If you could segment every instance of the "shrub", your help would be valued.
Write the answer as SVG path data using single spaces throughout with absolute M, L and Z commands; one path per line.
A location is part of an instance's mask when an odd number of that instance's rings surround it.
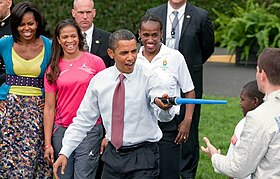
M 134 0 L 128 0 L 124 1 L 118 0 L 95 0 L 95 7 L 97 10 L 97 15 L 95 19 L 95 25 L 107 31 L 111 32 L 117 29 L 126 28 L 136 33 L 139 21 L 142 16 L 143 16 L 147 9 L 154 7 L 167 2 L 167 0 L 140 0 L 142 1 Z M 46 23 L 45 30 L 50 36 L 52 33 L 56 25 L 60 20 L 72 17 L 71 16 L 71 12 L 73 0 L 28 0 L 37 5 L 41 12 L 44 19 L 45 24 Z M 213 8 L 218 9 L 224 14 L 230 15 L 234 14 L 232 7 L 234 3 L 238 3 L 242 7 L 244 7 L 246 0 L 233 0 L 225 2 L 224 0 L 187 0 L 191 3 L 207 10 L 208 10 L 210 18 L 213 20 L 217 17 L 215 13 L 210 9 Z M 267 2 L 267 5 L 280 0 L 256 0 L 256 2 Z M 12 0 L 16 3 L 23 1 L 21 0 Z M 274 12 L 280 14 L 280 13 L 276 8 Z M 214 27 L 218 27 L 218 25 L 214 23 Z
M 259 4 L 254 2 L 253 0 L 249 0 L 246 4 L 245 8 L 238 6 L 240 5 L 235 4 L 233 8 L 234 12 L 234 17 L 227 16 L 213 9 L 214 13 L 219 17 L 215 21 L 215 23 L 219 24 L 219 28 L 216 31 L 216 37 L 221 43 L 221 47 L 227 47 L 229 51 L 233 52 L 238 48 L 243 48 L 243 52 L 241 55 L 241 59 L 248 60 L 249 52 L 256 48 L 258 49 L 256 53 L 260 53 L 265 47 L 280 47 L 280 18 L 271 12 L 271 7 L 280 7 L 280 4 L 276 3 L 269 6 L 266 5 L 266 3 Z

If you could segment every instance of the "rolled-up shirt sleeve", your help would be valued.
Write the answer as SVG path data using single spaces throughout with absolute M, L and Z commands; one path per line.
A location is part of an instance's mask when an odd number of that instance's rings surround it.
M 96 122 L 100 116 L 100 112 L 98 106 L 97 97 L 94 91 L 94 78 L 93 78 L 90 83 L 88 87 L 84 97 L 77 112 L 77 114 L 75 118 L 73 118 L 73 123 L 69 126 L 65 132 L 62 144 L 63 145 L 61 150 L 60 153 L 64 155 L 68 158 L 71 154 L 82 141 L 86 136 L 88 131 L 89 131 L 95 126 Z
M 175 116 L 175 112 L 172 107 L 168 110 L 163 110 L 158 107 L 154 102 L 155 98 L 158 97 L 162 97 L 163 94 L 168 94 L 168 89 L 165 87 L 164 86 L 160 78 L 155 74 L 150 77 L 150 78 L 147 85 L 148 85 L 148 92 L 150 100 L 150 104 L 152 107 L 154 111 L 155 116 L 162 122 L 167 122 L 171 121 L 174 117 Z

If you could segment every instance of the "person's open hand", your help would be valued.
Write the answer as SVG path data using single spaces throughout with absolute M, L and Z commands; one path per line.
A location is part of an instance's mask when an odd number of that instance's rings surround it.
M 59 179 L 58 175 L 57 174 L 58 168 L 61 167 L 61 174 L 64 174 L 65 169 L 67 165 L 67 157 L 65 155 L 61 154 L 53 165 L 53 173 L 55 178 L 58 179 Z
M 201 150 L 205 153 L 211 158 L 212 156 L 213 155 L 217 153 L 218 154 L 222 153 L 220 151 L 220 149 L 217 149 L 212 145 L 207 137 L 203 137 L 203 139 L 207 147 L 206 148 L 202 146 L 201 145 Z
M 46 149 L 45 148 L 44 155 L 44 159 L 49 163 L 52 165 L 53 165 L 54 159 L 54 150 L 52 146 L 50 147 Z
M 174 142 L 177 144 L 182 144 L 180 143 L 185 142 L 187 141 L 189 137 L 189 133 L 191 124 L 191 120 L 184 119 L 178 126 L 178 133 L 176 137 Z

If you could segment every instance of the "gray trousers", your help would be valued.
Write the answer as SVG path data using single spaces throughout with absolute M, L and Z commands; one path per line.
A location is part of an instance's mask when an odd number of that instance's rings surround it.
M 69 157 L 67 161 L 67 166 L 64 175 L 61 175 L 59 168 L 58 172 L 59 179 L 95 179 L 96 172 L 98 167 L 100 151 L 101 142 L 103 138 L 103 128 L 101 124 L 95 126 L 89 131 L 84 139 L 80 144 Z M 54 133 L 52 138 L 52 142 L 54 150 L 55 160 L 58 158 L 58 155 L 62 147 L 62 141 L 65 132 L 67 128 L 62 127 L 57 125 Z

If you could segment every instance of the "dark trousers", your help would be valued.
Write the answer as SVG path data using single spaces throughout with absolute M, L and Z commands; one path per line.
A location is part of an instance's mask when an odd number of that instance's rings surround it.
M 99 164 L 97 170 L 96 176 L 95 179 L 101 179 L 103 169 L 104 163 L 101 159 L 102 155 L 101 156 L 99 160 Z
M 178 126 L 178 122 L 177 115 L 172 121 L 168 122 L 160 122 L 159 125 L 162 130 L 163 134 L 163 136 L 159 142 L 160 160 L 160 170 L 159 179 L 180 179 L 180 156 L 181 145 L 178 145 L 174 142 L 176 137 L 178 133 L 177 126 Z
M 180 172 L 182 179 L 193 178 L 195 178 L 196 173 L 199 159 L 199 148 L 198 129 L 199 123 L 200 111 L 201 105 L 196 105 L 195 108 L 191 125 L 191 127 L 189 135 L 189 138 L 186 143 L 182 143 L 181 153 L 181 157 Z M 181 114 L 183 113 L 184 115 L 184 110 L 181 110 L 179 119 L 182 119 Z
M 111 143 L 107 143 L 109 144 L 106 146 L 104 154 L 102 155 L 102 159 L 104 163 L 103 171 L 102 175 L 102 179 L 157 179 L 159 172 L 159 152 L 157 143 L 151 143 L 140 148 L 134 150 L 124 151 L 118 151 L 113 147 Z
M 4 73 L 0 73 L 0 86 L 4 83 L 6 82 L 6 74 Z

